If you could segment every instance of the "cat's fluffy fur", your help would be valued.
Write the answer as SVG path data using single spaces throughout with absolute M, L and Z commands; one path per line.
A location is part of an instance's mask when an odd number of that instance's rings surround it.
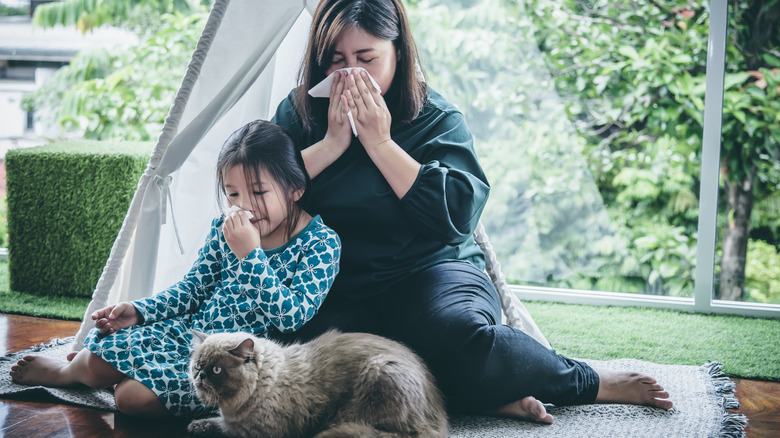
M 189 433 L 195 435 L 247 437 L 407 437 L 447 437 L 447 416 L 442 397 L 430 373 L 420 358 L 407 347 L 386 338 L 364 333 L 342 333 L 330 331 L 307 343 L 285 346 L 244 333 L 196 334 L 196 346 L 190 364 L 190 374 L 200 399 L 208 405 L 219 406 L 222 416 L 194 421 L 188 427 Z

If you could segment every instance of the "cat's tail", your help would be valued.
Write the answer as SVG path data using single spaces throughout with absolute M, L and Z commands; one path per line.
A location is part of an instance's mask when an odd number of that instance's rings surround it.
M 406 355 L 376 355 L 369 360 L 362 371 L 356 378 L 359 382 L 353 395 L 355 403 L 361 407 L 353 412 L 360 412 L 361 416 L 352 418 L 342 417 L 347 423 L 356 422 L 371 424 L 382 430 L 396 431 L 399 435 L 369 435 L 374 436 L 412 436 L 430 438 L 446 437 L 448 428 L 447 415 L 441 393 L 435 385 L 433 377 L 422 362 L 409 350 Z
M 341 423 L 325 430 L 314 436 L 314 438 L 401 438 L 407 436 L 402 434 L 378 430 L 371 425 L 358 423 Z

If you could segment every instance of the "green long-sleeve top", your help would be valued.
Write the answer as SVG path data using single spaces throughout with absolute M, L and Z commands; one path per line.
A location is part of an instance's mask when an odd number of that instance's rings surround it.
M 390 285 L 441 261 L 458 260 L 470 262 L 480 269 L 484 269 L 484 255 L 472 237 L 489 194 L 489 185 L 475 153 L 472 134 L 467 127 L 462 113 L 433 90 L 429 90 L 428 100 L 418 116 L 408 124 L 392 124 L 391 138 L 422 166 L 413 185 L 403 198 L 399 200 L 356 137 L 345 153 L 312 180 L 311 189 L 306 196 L 305 207 L 311 214 L 320 214 L 324 222 L 338 233 L 342 242 L 341 269 L 329 294 L 361 299 L 381 293 Z M 279 105 L 273 121 L 288 130 L 299 147 L 304 149 L 323 139 L 327 129 L 327 120 L 316 123 L 310 133 L 306 133 L 294 108 L 292 91 Z M 316 105 L 327 105 L 327 99 L 315 99 Z

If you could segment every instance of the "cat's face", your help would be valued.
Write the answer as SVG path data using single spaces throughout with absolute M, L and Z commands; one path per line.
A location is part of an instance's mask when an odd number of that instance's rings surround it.
M 213 406 L 219 405 L 220 401 L 231 403 L 246 399 L 254 390 L 257 379 L 257 366 L 254 354 L 254 342 L 251 337 L 234 333 L 233 334 L 195 335 L 195 349 L 190 361 L 190 378 L 194 385 L 199 397 L 206 405 Z

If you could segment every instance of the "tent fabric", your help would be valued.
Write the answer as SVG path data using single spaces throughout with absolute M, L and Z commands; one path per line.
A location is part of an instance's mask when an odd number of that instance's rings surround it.
M 216 203 L 214 167 L 219 149 L 230 133 L 251 120 L 270 119 L 277 105 L 296 84 L 297 71 L 304 52 L 312 15 L 319 0 L 281 2 L 272 0 L 216 0 L 165 122 L 146 169 L 141 177 L 127 213 L 86 311 L 73 349 L 79 349 L 93 324 L 91 313 L 108 305 L 149 296 L 181 279 L 196 258 L 212 218 L 220 213 L 221 207 Z M 506 283 L 481 223 L 474 237 L 487 255 L 487 271 L 500 294 L 506 323 L 524 331 L 550 349 L 549 344 L 525 308 Z

